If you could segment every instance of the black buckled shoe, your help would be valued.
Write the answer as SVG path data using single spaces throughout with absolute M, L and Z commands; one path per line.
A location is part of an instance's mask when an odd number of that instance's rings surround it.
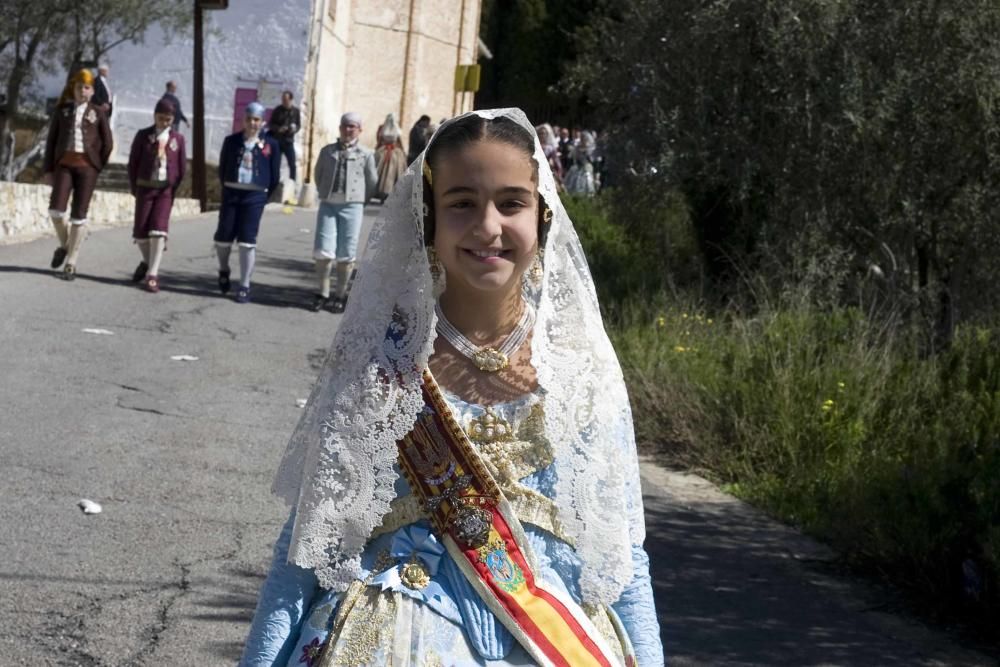
M 320 312 L 327 306 L 328 298 L 321 295 L 316 295 L 313 302 L 310 306 L 310 310 L 314 312 Z
M 52 259 L 50 265 L 52 269 L 58 269 L 62 265 L 65 260 L 68 253 L 67 248 L 59 247 L 54 251 Z
M 146 276 L 148 269 L 148 265 L 145 261 L 141 261 L 136 268 L 132 276 L 132 282 L 137 283 L 141 282 Z
M 230 291 L 231 287 L 230 275 L 230 271 L 219 271 L 218 285 L 221 293 L 226 294 Z
M 66 264 L 61 275 L 62 279 L 68 281 L 74 281 L 76 278 L 76 273 L 75 266 L 71 264 Z
M 338 314 L 343 313 L 346 308 L 347 298 L 338 296 L 331 299 L 330 308 L 331 312 Z

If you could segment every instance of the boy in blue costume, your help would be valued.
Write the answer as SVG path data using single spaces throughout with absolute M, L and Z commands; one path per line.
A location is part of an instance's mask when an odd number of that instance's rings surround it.
M 219 177 L 222 184 L 222 200 L 217 229 L 214 237 L 219 263 L 219 289 L 225 295 L 231 288 L 229 258 L 234 240 L 238 244 L 241 275 L 235 301 L 246 304 L 250 299 L 250 281 L 254 266 L 257 237 L 262 213 L 271 193 L 275 190 L 280 178 L 280 151 L 275 139 L 260 133 L 263 124 L 264 106 L 254 101 L 246 108 L 243 131 L 227 136 L 223 143 L 219 160 Z

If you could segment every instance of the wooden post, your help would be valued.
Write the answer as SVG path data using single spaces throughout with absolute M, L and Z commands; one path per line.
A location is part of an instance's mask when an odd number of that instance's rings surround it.
M 207 199 L 205 157 L 205 134 L 203 44 L 203 14 L 200 0 L 194 0 L 194 42 L 193 65 L 193 150 L 192 173 L 192 189 L 194 197 L 199 200 L 202 213 L 207 211 Z

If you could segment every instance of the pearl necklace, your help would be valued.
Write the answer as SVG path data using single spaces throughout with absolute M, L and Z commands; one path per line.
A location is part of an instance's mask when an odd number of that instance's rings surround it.
M 509 359 L 519 348 L 523 344 L 535 321 L 535 310 L 525 301 L 521 318 L 506 340 L 498 348 L 488 347 L 478 347 L 474 344 L 451 324 L 438 303 L 435 307 L 438 320 L 436 329 L 450 344 L 464 356 L 472 361 L 482 371 L 493 373 L 509 368 Z

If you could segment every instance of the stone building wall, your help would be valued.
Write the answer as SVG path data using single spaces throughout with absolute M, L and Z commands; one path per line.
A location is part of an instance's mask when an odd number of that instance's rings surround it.
M 365 118 L 362 142 L 374 148 L 376 130 L 388 113 L 394 113 L 407 140 L 408 131 L 419 116 L 426 113 L 434 122 L 472 108 L 471 93 L 461 103 L 453 92 L 455 65 L 475 63 L 482 0 L 237 0 L 224 11 L 205 11 L 205 81 L 206 161 L 215 164 L 224 137 L 232 131 L 237 95 L 256 87 L 268 107 L 276 105 L 281 88 L 292 89 L 303 115 L 303 130 L 296 135 L 299 170 L 310 174 L 320 147 L 337 139 L 340 116 L 346 111 L 357 111 Z M 161 29 L 152 27 L 141 44 L 122 44 L 107 54 L 116 106 L 113 120 L 116 149 L 113 161 L 125 161 L 134 132 L 152 123 L 152 112 L 168 78 L 179 82 L 178 95 L 187 116 L 192 116 L 193 38 L 189 33 L 166 40 Z M 41 77 L 40 88 L 47 95 L 57 95 L 62 88 L 65 73 L 59 72 Z M 183 124 L 179 127 L 192 148 L 192 130 Z
M 314 18 L 322 23 L 322 31 L 314 31 L 312 52 L 320 55 L 313 65 L 317 83 L 312 131 L 313 155 L 324 145 L 337 139 L 340 115 L 348 110 L 360 113 L 364 120 L 362 143 L 374 148 L 376 131 L 388 113 L 394 113 L 407 141 L 409 129 L 421 114 L 429 114 L 434 123 L 472 108 L 473 98 L 470 93 L 462 100 L 453 93 L 455 65 L 476 63 L 481 0 L 315 0 Z
M 25 241 L 44 236 L 55 235 L 48 214 L 51 187 L 46 185 L 0 182 L 0 245 Z M 99 190 L 94 193 L 88 215 L 89 225 L 93 228 L 121 226 L 130 226 L 133 222 L 135 199 L 126 193 Z M 174 203 L 173 214 L 175 218 L 197 215 L 200 211 L 199 202 L 193 199 L 177 199 Z

